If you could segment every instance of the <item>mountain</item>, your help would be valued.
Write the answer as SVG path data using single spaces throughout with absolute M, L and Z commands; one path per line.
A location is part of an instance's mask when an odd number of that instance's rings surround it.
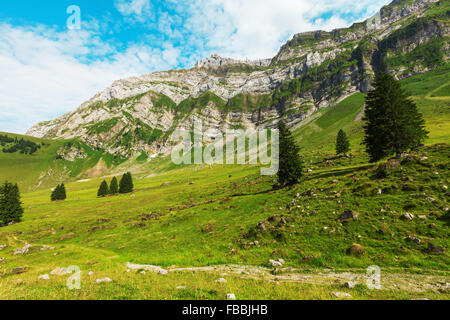
M 230 128 L 256 128 L 273 126 L 282 118 L 292 127 L 307 118 L 320 109 L 332 106 L 356 92 L 367 92 L 376 71 L 388 70 L 400 78 L 404 78 L 429 71 L 446 63 L 449 55 L 449 1 L 423 0 L 414 1 L 397 0 L 382 8 L 378 16 L 364 22 L 356 23 L 350 27 L 329 32 L 320 31 L 297 34 L 281 48 L 277 55 L 271 60 L 245 61 L 223 58 L 215 54 L 204 60 L 198 62 L 194 68 L 187 70 L 173 70 L 119 80 L 81 105 L 78 109 L 54 120 L 35 124 L 26 135 L 51 139 L 69 139 L 76 138 L 94 149 L 102 149 L 105 153 L 124 159 L 140 155 L 146 157 L 169 153 L 171 145 L 168 139 L 176 127 L 191 128 L 194 119 L 201 119 L 205 130 L 211 128 L 219 130 Z

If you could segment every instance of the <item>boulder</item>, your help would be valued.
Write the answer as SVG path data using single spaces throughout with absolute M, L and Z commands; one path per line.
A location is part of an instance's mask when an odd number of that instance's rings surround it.
M 227 295 L 227 300 L 236 300 L 236 298 L 235 294 L 230 293 L 228 294 Z
M 14 255 L 18 255 L 20 254 L 24 255 L 28 253 L 30 248 L 33 247 L 29 244 L 25 244 L 27 245 L 24 245 L 24 247 L 16 249 L 15 251 L 14 249 Z
M 347 282 L 344 285 L 345 288 L 352 289 L 357 285 L 357 282 L 351 281 Z
M 349 293 L 341 292 L 332 292 L 331 295 L 337 298 L 341 299 L 352 298 L 352 297 Z
M 38 279 L 41 280 L 49 280 L 50 278 L 51 277 L 47 274 L 46 274 L 39 276 Z
M 352 244 L 350 248 L 347 250 L 347 254 L 357 256 L 362 256 L 366 254 L 366 249 L 362 246 L 358 244 L 354 243 L 355 244 Z
M 360 214 L 356 212 L 351 210 L 346 210 L 348 211 L 345 211 L 341 214 L 340 219 L 345 220 L 355 220 L 359 218 L 360 216 Z

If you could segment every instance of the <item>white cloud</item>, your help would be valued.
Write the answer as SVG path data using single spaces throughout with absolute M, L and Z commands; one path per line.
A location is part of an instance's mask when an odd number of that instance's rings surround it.
M 133 15 L 140 16 L 145 14 L 149 12 L 151 8 L 151 5 L 149 0 L 116 0 L 115 5 L 119 12 L 124 15 L 128 16 Z
M 353 0 L 319 0 L 315 1 L 307 0 L 279 0 L 275 1 L 265 0 L 191 0 L 184 10 L 190 13 L 184 26 L 195 34 L 202 34 L 206 42 L 206 47 L 216 49 L 220 54 L 232 56 L 238 58 L 248 58 L 252 59 L 273 57 L 282 44 L 296 33 L 320 29 L 328 31 L 340 27 L 346 27 L 352 22 L 353 16 L 348 19 L 343 18 L 354 13 L 365 18 L 373 15 L 381 6 L 391 2 L 387 0 L 361 0 L 357 2 Z M 314 20 L 323 14 L 333 12 L 329 18 Z
M 113 47 L 99 39 L 94 32 L 84 31 L 57 32 L 43 27 L 29 28 L 13 27 L 7 24 L 0 24 L 0 69 L 2 73 L 0 80 L 0 131 L 23 132 L 36 122 L 51 119 L 58 115 L 74 110 L 77 106 L 108 86 L 115 80 L 130 76 L 149 73 L 158 69 L 168 69 L 177 64 L 177 60 L 180 51 L 170 46 L 165 49 L 152 48 L 146 45 L 132 45 L 125 52 L 117 53 Z M 100 56 L 91 61 L 86 61 L 87 56 Z M 110 59 L 100 59 L 105 54 L 112 55 Z

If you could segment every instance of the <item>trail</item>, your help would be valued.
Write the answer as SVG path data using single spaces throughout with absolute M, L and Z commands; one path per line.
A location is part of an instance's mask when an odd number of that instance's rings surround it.
M 127 263 L 127 268 L 135 270 L 144 270 L 164 274 L 168 273 L 199 272 L 216 273 L 225 276 L 230 275 L 239 277 L 243 279 L 250 279 L 278 283 L 301 283 L 318 285 L 343 284 L 350 281 L 356 282 L 365 286 L 369 277 L 363 270 L 359 270 L 343 272 L 337 272 L 326 269 L 324 271 L 316 273 L 302 273 L 302 270 L 294 268 L 281 268 L 276 270 L 263 267 L 252 266 L 230 265 L 209 266 L 201 267 L 172 268 L 164 269 L 158 266 L 146 265 L 139 265 Z M 434 291 L 447 294 L 450 294 L 450 276 L 444 275 L 430 275 L 406 273 L 398 273 L 390 271 L 386 272 L 381 271 L 380 279 L 383 290 L 401 290 L 411 292 L 419 292 Z

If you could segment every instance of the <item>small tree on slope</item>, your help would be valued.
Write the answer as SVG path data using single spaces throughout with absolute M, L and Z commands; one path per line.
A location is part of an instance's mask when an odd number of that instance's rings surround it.
M 278 176 L 279 182 L 281 186 L 288 186 L 297 183 L 302 175 L 302 162 L 299 156 L 299 149 L 295 142 L 293 137 L 291 133 L 284 123 L 281 120 L 278 126 L 279 132 L 279 167 Z
M 124 174 L 122 178 L 119 183 L 119 193 L 123 194 L 126 193 L 130 193 L 132 192 L 134 187 L 133 184 L 132 180 L 132 176 L 130 172 Z
M 109 193 L 113 195 L 119 193 L 118 183 L 116 177 L 113 177 L 112 181 L 111 181 L 109 189 Z
M 6 181 L 0 188 L 0 221 L 5 224 L 12 222 L 20 222 L 24 211 L 21 205 L 20 196 L 20 192 L 17 184 L 14 185 Z
M 391 75 L 384 73 L 377 74 L 374 84 L 374 90 L 369 91 L 366 101 L 365 122 L 364 129 L 365 133 L 364 142 L 366 150 L 370 157 L 371 162 L 376 162 L 385 157 L 395 154 L 398 156 L 405 151 L 418 146 L 426 139 L 428 133 L 425 129 L 425 122 L 422 115 L 418 112 L 416 104 L 408 98 L 398 82 Z
M 109 193 L 109 191 L 108 186 L 106 181 L 103 181 L 100 186 L 98 192 L 98 197 L 104 197 L 108 195 Z
M 350 143 L 345 132 L 342 130 L 341 129 L 338 133 L 336 141 L 336 154 L 338 155 L 347 153 L 350 149 Z

